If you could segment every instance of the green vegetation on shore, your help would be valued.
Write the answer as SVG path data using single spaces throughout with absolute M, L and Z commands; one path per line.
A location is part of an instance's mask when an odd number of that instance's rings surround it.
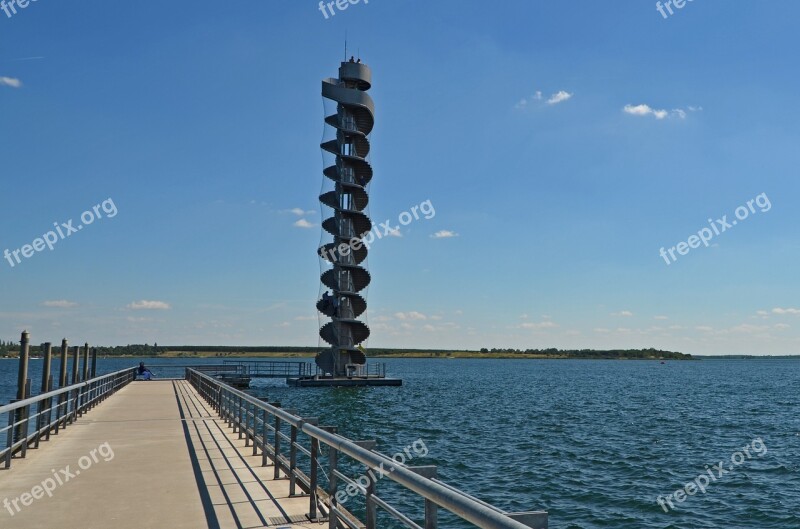
M 439 350 L 427 349 L 398 349 L 372 348 L 367 351 L 369 358 L 475 358 L 520 359 L 524 358 L 541 359 L 590 359 L 693 360 L 692 355 L 654 349 L 614 350 L 561 350 L 553 348 L 547 349 L 482 349 L 478 351 Z M 293 358 L 313 357 L 325 348 L 309 347 L 262 346 L 248 347 L 222 346 L 166 346 L 133 344 L 124 346 L 105 347 L 97 346 L 98 355 L 105 357 L 110 356 L 126 357 L 130 356 L 179 358 L 211 358 L 268 357 Z M 0 342 L 0 356 L 18 356 L 18 345 L 9 342 Z M 31 354 L 39 356 L 41 352 L 39 346 L 31 346 Z

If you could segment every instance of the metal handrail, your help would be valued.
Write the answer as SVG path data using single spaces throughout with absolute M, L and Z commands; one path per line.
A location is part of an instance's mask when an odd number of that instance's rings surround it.
M 305 419 L 235 389 L 190 367 L 186 372 L 186 377 L 199 393 L 239 434 L 240 438 L 245 437 L 247 446 L 252 439 L 254 455 L 259 447 L 263 450 L 263 465 L 266 466 L 268 457 L 274 462 L 276 479 L 282 470 L 289 478 L 292 492 L 296 483 L 309 483 L 310 507 L 309 518 L 316 519 L 317 507 L 323 507 L 331 518 L 340 517 L 341 522 L 350 525 L 350 520 L 343 519 L 350 515 L 338 507 L 336 477 L 340 475 L 337 469 L 338 454 L 342 454 L 383 475 L 426 500 L 426 517 L 425 528 L 436 528 L 436 507 L 440 507 L 482 529 L 528 529 L 532 527 L 514 519 L 526 515 L 542 514 L 544 522 L 538 527 L 546 527 L 546 513 L 506 513 L 449 486 L 424 476 L 388 457 L 337 434 L 329 428 L 315 426 L 316 419 Z M 376 506 L 380 506 L 394 517 L 404 522 L 411 519 L 394 516 L 400 513 L 374 494 L 376 482 L 372 482 L 366 495 L 367 513 L 366 529 L 375 529 L 375 516 L 368 513 Z M 330 470 L 329 490 L 324 491 L 317 484 L 318 456 L 321 443 L 332 448 L 329 457 Z M 304 433 L 311 441 L 309 478 L 295 466 L 297 450 L 303 448 L 297 440 L 298 433 Z M 279 430 L 284 422 L 291 427 L 292 434 L 289 440 L 290 455 L 288 460 L 281 452 L 280 439 L 287 439 Z M 327 505 L 319 503 L 319 497 L 327 495 Z M 272 443 L 267 437 L 268 431 L 275 436 Z M 267 415 L 271 416 L 275 426 L 268 424 Z M 330 527 L 337 527 L 336 520 L 332 519 Z M 418 527 L 415 523 L 408 527 Z
M 38 395 L 0 406 L 0 415 L 8 414 L 8 424 L 0 429 L 0 439 L 6 438 L 5 446 L 0 452 L 0 461 L 5 460 L 5 468 L 9 468 L 14 454 L 20 451 L 22 458 L 26 456 L 27 448 L 31 445 L 38 446 L 41 439 L 49 439 L 50 432 L 56 432 L 73 422 L 81 415 L 135 378 L 136 368 L 128 368 L 113 373 L 97 377 Z M 31 414 L 31 405 L 39 405 L 35 413 Z M 29 431 L 33 422 L 34 432 Z

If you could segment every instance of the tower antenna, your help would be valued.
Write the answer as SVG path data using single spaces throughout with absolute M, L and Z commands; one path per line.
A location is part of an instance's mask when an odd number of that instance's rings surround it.
M 344 50 L 344 54 L 345 52 L 344 59 L 345 63 L 347 60 L 347 29 L 345 33 Z

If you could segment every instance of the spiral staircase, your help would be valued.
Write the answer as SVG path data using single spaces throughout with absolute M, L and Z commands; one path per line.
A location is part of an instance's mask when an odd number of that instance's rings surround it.
M 369 135 L 374 125 L 374 104 L 367 92 L 371 86 L 371 71 L 365 64 L 351 60 L 340 65 L 338 79 L 329 78 L 322 81 L 322 96 L 336 102 L 336 113 L 325 117 L 325 123 L 336 131 L 336 139 L 321 143 L 323 150 L 335 156 L 335 164 L 324 168 L 323 175 L 334 182 L 334 190 L 323 193 L 319 198 L 320 202 L 332 210 L 332 216 L 323 220 L 322 229 L 332 236 L 332 241 L 322 245 L 317 254 L 330 265 L 321 275 L 321 283 L 329 289 L 317 303 L 317 308 L 329 321 L 320 326 L 319 335 L 331 347 L 318 354 L 315 360 L 321 371 L 334 377 L 348 377 L 366 364 L 366 356 L 358 346 L 370 336 L 368 325 L 358 319 L 366 312 L 367 304 L 361 293 L 370 284 L 371 276 L 364 266 L 368 251 L 362 242 L 362 236 L 373 228 L 372 222 L 365 212 L 369 199 L 367 187 L 373 176 L 373 171 L 366 159 L 370 149 Z

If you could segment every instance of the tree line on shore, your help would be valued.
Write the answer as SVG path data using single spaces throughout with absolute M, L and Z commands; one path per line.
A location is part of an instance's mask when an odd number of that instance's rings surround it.
M 454 354 L 477 356 L 485 355 L 489 357 L 502 356 L 533 356 L 549 358 L 614 359 L 632 359 L 691 360 L 692 356 L 687 354 L 650 348 L 646 349 L 629 349 L 595 350 L 589 349 L 573 350 L 565 350 L 553 348 L 543 349 L 483 348 L 478 351 L 463 351 L 432 349 L 404 349 L 370 348 L 367 356 L 450 356 Z M 192 356 L 196 354 L 226 356 L 234 354 L 243 355 L 259 353 L 315 354 L 326 349 L 321 347 L 261 346 L 160 346 L 156 343 L 152 345 L 146 344 L 132 344 L 121 346 L 96 346 L 97 351 L 100 356 L 157 356 L 165 352 L 178 353 L 182 356 Z M 0 340 L 0 356 L 17 356 L 19 348 L 18 342 Z M 42 353 L 40 346 L 31 345 L 31 354 L 38 355 Z M 54 351 L 60 350 L 60 344 L 54 344 Z

